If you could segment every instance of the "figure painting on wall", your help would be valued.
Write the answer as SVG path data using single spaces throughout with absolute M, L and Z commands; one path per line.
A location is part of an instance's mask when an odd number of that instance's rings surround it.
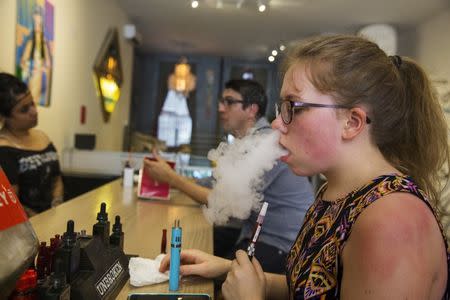
M 16 68 L 16 75 L 27 84 L 37 104 L 44 106 L 50 106 L 50 93 L 52 69 L 54 31 L 53 25 L 54 8 L 52 0 L 17 0 L 18 7 L 17 14 L 16 39 L 16 56 L 15 60 Z

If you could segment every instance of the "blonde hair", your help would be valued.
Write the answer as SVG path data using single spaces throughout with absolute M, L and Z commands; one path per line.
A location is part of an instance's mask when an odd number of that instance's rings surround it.
M 370 131 L 372 140 L 378 147 L 386 159 L 400 171 L 411 176 L 428 195 L 432 204 L 437 208 L 440 192 L 438 171 L 445 165 L 449 165 L 449 151 L 447 141 L 447 124 L 436 94 L 422 68 L 411 59 L 403 57 L 389 57 L 374 43 L 362 37 L 343 35 L 316 37 L 306 40 L 290 49 L 284 61 L 284 73 L 291 66 L 300 62 L 306 66 L 312 84 L 322 93 L 332 95 L 337 103 L 351 106 L 362 105 L 368 109 L 368 115 L 371 120 Z

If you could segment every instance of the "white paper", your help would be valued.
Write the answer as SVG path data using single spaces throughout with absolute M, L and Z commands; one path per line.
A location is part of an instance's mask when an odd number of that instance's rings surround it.
M 169 270 L 164 273 L 159 272 L 160 263 L 166 254 L 159 254 L 154 260 L 145 258 L 137 257 L 132 257 L 129 262 L 130 284 L 137 287 L 142 286 L 160 283 L 169 280 Z

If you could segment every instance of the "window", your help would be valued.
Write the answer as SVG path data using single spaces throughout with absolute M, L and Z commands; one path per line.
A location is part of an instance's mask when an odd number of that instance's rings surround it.
M 187 104 L 187 99 L 182 93 L 178 93 L 170 89 L 168 92 L 158 119 L 158 131 L 157 135 L 159 140 L 164 140 L 169 147 L 178 146 L 182 144 L 190 144 L 192 131 L 192 120 L 190 116 Z

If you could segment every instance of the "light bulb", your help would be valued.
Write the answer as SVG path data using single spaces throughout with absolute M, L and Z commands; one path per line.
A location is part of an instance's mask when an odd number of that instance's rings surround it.
M 275 59 L 275 57 L 271 55 L 271 56 L 268 57 L 269 62 L 273 62 Z
M 279 47 L 280 51 L 284 51 L 286 48 L 282 43 Z
M 262 4 L 259 4 L 258 8 L 259 12 L 264 12 L 266 9 L 266 5 Z
M 273 56 L 277 56 L 278 53 L 277 50 L 273 50 L 272 53 Z
M 199 6 L 199 2 L 196 0 L 195 0 L 191 2 L 191 7 L 193 8 L 197 8 Z

